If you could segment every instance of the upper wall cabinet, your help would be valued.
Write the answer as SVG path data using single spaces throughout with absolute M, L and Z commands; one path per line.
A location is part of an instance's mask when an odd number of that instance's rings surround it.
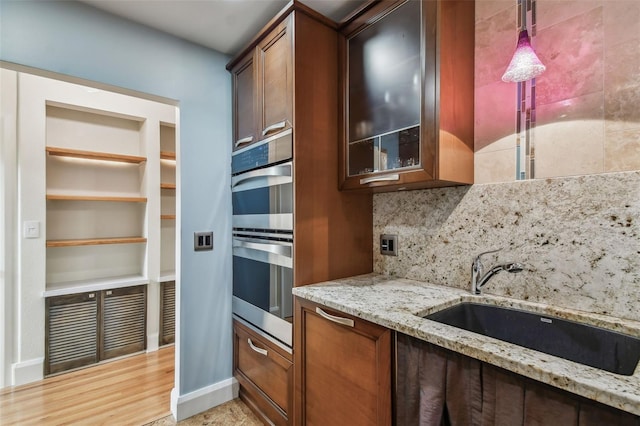
M 255 95 L 256 91 L 255 87 L 255 76 L 254 55 L 252 51 L 244 58 L 231 70 L 233 85 L 233 132 L 234 150 L 257 141 L 257 122 L 255 118 Z
M 292 23 L 293 15 L 291 15 L 280 23 L 231 69 L 233 84 L 234 150 L 236 150 L 292 127 L 293 106 L 292 49 Z
M 468 184 L 473 183 L 474 29 L 474 2 L 466 0 L 439 0 L 435 1 L 385 1 L 369 3 L 342 27 L 340 40 L 343 78 L 342 97 L 342 157 L 340 173 L 341 189 L 368 189 L 376 192 Z
M 293 93 L 292 58 L 292 23 L 293 15 L 290 15 L 282 22 L 257 46 L 256 53 L 258 74 L 259 136 L 266 137 L 292 126 Z

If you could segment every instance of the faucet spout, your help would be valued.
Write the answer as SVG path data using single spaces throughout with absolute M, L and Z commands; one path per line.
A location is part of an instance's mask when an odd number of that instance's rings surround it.
M 482 255 L 495 252 L 502 250 L 500 249 L 482 253 L 475 258 L 472 265 L 471 287 L 472 294 L 479 295 L 481 294 L 481 289 L 493 276 L 502 271 L 506 271 L 510 273 L 518 273 L 524 270 L 525 265 L 517 262 L 513 262 L 496 265 L 491 268 L 485 273 L 481 260 Z

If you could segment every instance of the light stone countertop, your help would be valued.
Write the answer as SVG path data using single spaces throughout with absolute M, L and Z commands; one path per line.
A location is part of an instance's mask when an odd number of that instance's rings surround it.
M 464 330 L 422 318 L 424 316 L 461 302 L 472 301 L 522 309 L 590 324 L 640 337 L 640 322 L 620 319 L 608 316 L 566 309 L 559 309 L 539 303 L 532 303 L 490 295 L 474 296 L 468 291 L 406 279 L 373 274 L 359 276 L 294 288 L 294 295 L 326 306 L 480 360 L 533 379 L 640 416 L 640 367 L 630 376 L 618 375 Z

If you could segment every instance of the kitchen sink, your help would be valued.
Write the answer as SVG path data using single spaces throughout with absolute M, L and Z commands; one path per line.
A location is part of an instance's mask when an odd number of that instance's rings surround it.
M 635 337 L 589 325 L 554 317 L 521 310 L 477 303 L 462 303 L 427 316 L 425 318 L 528 348 L 617 374 L 632 376 L 640 358 L 640 339 Z

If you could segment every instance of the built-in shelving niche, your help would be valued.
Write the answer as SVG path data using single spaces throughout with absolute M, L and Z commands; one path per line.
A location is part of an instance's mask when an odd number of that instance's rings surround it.
M 160 204 L 161 216 L 161 252 L 160 267 L 161 271 L 160 282 L 175 281 L 176 213 L 176 141 L 175 126 L 167 124 L 161 124 L 160 129 L 160 188 L 161 200 Z
M 47 209 L 46 232 L 47 244 L 46 285 L 47 291 L 91 285 L 116 284 L 120 286 L 147 283 L 145 278 L 147 195 L 145 190 L 146 160 L 144 145 L 141 140 L 142 121 L 97 112 L 49 105 L 46 110 L 46 187 Z

